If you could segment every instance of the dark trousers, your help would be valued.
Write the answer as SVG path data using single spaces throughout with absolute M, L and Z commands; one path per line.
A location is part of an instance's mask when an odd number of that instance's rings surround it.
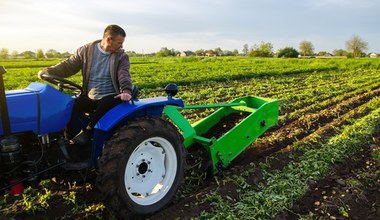
M 120 98 L 114 98 L 117 94 L 113 95 L 106 96 L 101 99 L 96 101 L 91 99 L 86 96 L 81 96 L 75 99 L 73 111 L 74 114 L 81 113 L 85 112 L 90 113 L 90 120 L 88 126 L 92 128 L 96 125 L 97 121 L 106 113 L 111 109 L 122 102 Z

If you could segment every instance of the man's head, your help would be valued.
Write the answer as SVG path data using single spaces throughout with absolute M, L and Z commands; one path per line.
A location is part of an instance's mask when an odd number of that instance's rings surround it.
M 116 25 L 108 25 L 104 31 L 103 37 L 101 45 L 104 50 L 108 52 L 116 52 L 120 50 L 123 46 L 123 44 L 126 34 L 125 32 L 120 26 Z

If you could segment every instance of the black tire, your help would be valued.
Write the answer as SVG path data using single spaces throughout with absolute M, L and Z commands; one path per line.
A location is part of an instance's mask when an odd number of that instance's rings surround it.
M 120 217 L 124 218 L 131 213 L 143 215 L 151 214 L 165 207 L 172 199 L 179 187 L 183 182 L 185 157 L 184 152 L 183 139 L 174 125 L 167 121 L 157 117 L 145 117 L 130 122 L 125 126 L 121 127 L 106 144 L 101 157 L 98 162 L 99 173 L 97 177 L 97 186 L 104 196 L 104 201 L 107 206 Z

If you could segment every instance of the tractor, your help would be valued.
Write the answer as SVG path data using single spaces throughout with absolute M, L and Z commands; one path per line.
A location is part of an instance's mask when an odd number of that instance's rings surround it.
M 1 112 L 0 135 L 0 195 L 5 192 L 18 189 L 21 184 L 26 185 L 37 179 L 58 174 L 62 171 L 66 172 L 90 170 L 96 170 L 96 184 L 107 207 L 114 211 L 120 216 L 125 216 L 129 213 L 141 215 L 149 215 L 162 209 L 171 202 L 183 180 L 186 163 L 186 152 L 194 145 L 201 146 L 209 157 L 209 167 L 213 175 L 226 168 L 239 154 L 268 129 L 278 122 L 278 100 L 251 96 L 241 97 L 227 103 L 185 106 L 182 99 L 173 97 L 178 93 L 178 85 L 171 83 L 165 87 L 166 96 L 138 99 L 138 86 L 133 86 L 132 100 L 119 104 L 106 113 L 97 123 L 93 130 L 91 141 L 85 146 L 77 146 L 70 142 L 70 134 L 76 133 L 87 124 L 91 112 L 76 114 L 72 113 L 74 100 L 81 95 L 82 90 L 81 86 L 67 79 L 48 74 L 42 76 L 47 83 L 32 82 L 24 89 L 5 91 L 3 76 L 7 71 L 0 65 L 0 96 Z M 219 122 L 234 114 L 243 115 L 243 119 L 238 122 L 228 131 L 219 137 L 205 135 Z M 182 112 L 190 109 L 205 109 L 213 107 L 214 111 L 210 115 L 194 123 L 190 123 Z

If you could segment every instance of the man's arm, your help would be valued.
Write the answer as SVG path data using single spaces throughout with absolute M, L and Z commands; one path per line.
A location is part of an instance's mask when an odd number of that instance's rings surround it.
M 61 62 L 54 66 L 47 68 L 47 70 L 50 74 L 62 77 L 64 78 L 69 77 L 75 74 L 81 70 L 82 66 L 82 59 L 83 57 L 82 52 L 82 48 L 79 48 L 74 55 L 73 55 L 69 58 Z
M 47 73 L 53 75 L 54 75 L 65 78 L 69 77 L 75 74 L 81 70 L 82 66 L 82 61 L 83 57 L 82 53 L 83 48 L 79 48 L 74 55 L 73 55 L 69 58 L 53 66 L 47 68 L 38 72 L 38 78 L 42 80 L 42 74 Z
M 125 57 L 122 58 L 119 65 L 118 72 L 118 80 L 120 93 L 128 93 L 130 96 L 132 93 L 132 81 L 130 71 L 130 65 L 129 58 L 126 54 Z

